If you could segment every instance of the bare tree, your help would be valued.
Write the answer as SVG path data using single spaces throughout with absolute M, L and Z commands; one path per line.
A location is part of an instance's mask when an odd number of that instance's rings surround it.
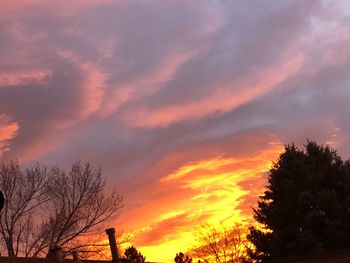
M 102 224 L 114 218 L 118 215 L 122 205 L 122 198 L 115 189 L 109 195 L 105 195 L 104 190 L 107 181 L 102 176 L 101 169 L 96 170 L 92 170 L 89 163 L 84 164 L 75 162 L 68 174 L 59 168 L 53 169 L 47 193 L 49 197 L 49 201 L 45 204 L 46 215 L 46 219 L 44 220 L 39 233 L 40 241 L 34 246 L 33 255 L 36 256 L 46 252 L 48 248 L 55 246 L 61 247 L 63 251 L 68 252 L 82 246 L 76 243 L 77 239 L 89 235 L 97 234 L 101 229 Z
M 93 170 L 89 163 L 83 164 L 79 162 L 74 163 L 68 173 L 58 168 L 48 170 L 38 165 L 22 172 L 17 162 L 10 162 L 0 165 L 0 184 L 6 199 L 4 208 L 1 213 L 0 232 L 4 239 L 6 248 L 9 256 L 15 256 L 22 255 L 28 257 L 36 257 L 45 256 L 50 248 L 56 246 L 61 247 L 64 253 L 69 253 L 73 250 L 94 250 L 94 244 L 91 243 L 92 237 L 102 231 L 105 223 L 117 216 L 122 206 L 122 198 L 115 189 L 107 195 L 105 191 L 106 181 L 99 170 Z
M 0 214 L 0 235 L 1 235 L 8 254 L 8 256 L 17 256 L 23 248 L 21 246 L 27 239 L 29 232 L 33 230 L 33 216 L 38 207 L 47 202 L 48 198 L 46 194 L 46 190 L 48 179 L 48 174 L 47 169 L 38 164 L 32 168 L 27 169 L 24 171 L 21 170 L 17 161 L 8 161 L 0 164 L 0 187 L 3 192 L 5 199 L 5 203 L 2 211 Z
M 207 263 L 238 263 L 243 262 L 246 257 L 246 249 L 248 245 L 244 229 L 241 225 L 236 225 L 232 228 L 229 229 L 222 225 L 218 227 L 206 223 L 201 226 L 198 232 L 198 239 L 199 245 L 192 250 L 193 257 L 201 260 Z

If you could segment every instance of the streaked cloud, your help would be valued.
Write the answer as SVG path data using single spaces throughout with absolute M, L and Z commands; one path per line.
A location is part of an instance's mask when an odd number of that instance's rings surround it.
M 11 121 L 11 119 L 2 113 L 0 116 L 0 158 L 5 152 L 10 150 L 10 141 L 16 137 L 19 127 L 18 123 Z
M 45 84 L 45 79 L 46 79 L 51 75 L 51 71 L 38 71 L 40 70 L 34 71 L 32 70 L 28 72 L 13 72 L 5 74 L 0 75 L 0 87 L 3 86 L 17 86 L 35 84 Z
M 224 112 L 228 112 L 253 100 L 264 95 L 275 88 L 284 81 L 296 75 L 301 70 L 303 59 L 301 55 L 299 55 L 282 65 L 278 65 L 275 69 L 270 69 L 259 72 L 260 79 L 254 82 L 254 76 L 248 79 L 244 78 L 235 80 L 238 83 L 231 83 L 223 87 L 217 87 L 217 92 L 202 100 L 189 103 L 182 105 L 175 105 L 162 108 L 152 112 L 146 109 L 136 110 L 136 120 L 134 111 L 127 122 L 131 125 L 150 127 L 167 125 L 184 120 L 199 118 L 213 113 Z
M 129 213 L 128 217 L 123 217 L 122 221 L 135 235 L 135 244 L 141 247 L 146 251 L 154 251 L 163 247 L 168 254 L 175 254 L 180 249 L 189 249 L 196 241 L 196 232 L 201 223 L 208 222 L 215 224 L 223 224 L 229 226 L 235 223 L 250 223 L 251 206 L 261 192 L 266 179 L 262 174 L 271 166 L 271 160 L 276 158 L 283 145 L 272 143 L 265 149 L 257 152 L 253 152 L 247 156 L 219 156 L 188 163 L 185 163 L 176 170 L 164 176 L 157 182 L 152 184 L 152 190 L 145 192 L 145 199 L 152 195 L 150 203 L 146 203 L 141 207 L 137 207 Z M 157 256 L 156 260 L 165 260 L 166 255 L 153 253 Z M 167 191 L 166 195 L 156 193 Z M 177 241 L 177 246 L 173 246 L 173 241 Z

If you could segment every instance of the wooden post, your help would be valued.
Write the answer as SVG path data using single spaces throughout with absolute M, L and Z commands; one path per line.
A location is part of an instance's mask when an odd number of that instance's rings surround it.
M 74 250 L 72 253 L 73 257 L 73 262 L 76 263 L 81 263 L 81 261 L 79 259 L 77 251 Z
M 56 245 L 52 246 L 49 250 L 49 251 L 46 257 L 47 258 L 48 258 L 54 261 L 55 262 L 63 262 L 63 260 L 61 248 Z
M 110 248 L 112 257 L 112 262 L 120 263 L 120 261 L 117 246 L 115 235 L 115 229 L 113 228 L 108 228 L 110 229 L 106 229 L 106 234 L 108 235 Z

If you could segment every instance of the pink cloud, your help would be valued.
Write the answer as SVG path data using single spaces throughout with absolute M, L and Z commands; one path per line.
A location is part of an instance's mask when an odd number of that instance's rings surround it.
M 179 68 L 194 55 L 196 51 L 190 52 L 178 52 L 174 53 L 163 59 L 162 63 L 153 72 L 149 72 L 147 75 L 136 78 L 129 82 L 117 86 L 110 92 L 109 96 L 105 98 L 104 106 L 100 113 L 102 117 L 106 117 L 112 114 L 117 110 L 124 104 L 131 100 L 139 100 L 145 97 L 153 94 L 165 87 L 167 82 L 171 80 L 176 73 Z
M 136 109 L 131 115 L 127 115 L 125 120 L 128 125 L 139 127 L 147 127 L 166 126 L 179 121 L 204 117 L 210 114 L 218 112 L 226 112 L 231 111 L 238 107 L 266 94 L 276 88 L 282 83 L 298 74 L 302 68 L 304 60 L 303 55 L 299 54 L 297 56 L 293 55 L 293 57 L 271 68 L 263 70 L 256 76 L 245 77 L 238 81 L 235 81 L 222 87 L 216 87 L 217 91 L 214 95 L 199 101 L 182 105 L 167 106 L 154 111 L 146 108 Z M 240 92 L 235 92 L 238 88 Z
M 17 71 L 9 73 L 6 73 L 0 74 L 0 89 L 2 85 L 3 86 L 13 86 L 30 85 L 34 84 L 43 85 L 47 82 L 47 78 L 51 77 L 52 71 L 48 70 L 29 70 L 27 71 Z
M 105 73 L 94 64 L 90 62 L 85 62 L 80 59 L 77 55 L 69 51 L 58 50 L 60 51 L 56 52 L 63 58 L 69 61 L 80 69 L 83 76 L 83 80 L 80 84 L 83 89 L 81 93 L 81 105 L 78 114 L 80 118 L 85 118 L 90 115 L 100 110 L 102 106 L 102 102 L 105 92 L 107 77 Z M 74 120 L 75 123 L 78 120 Z
M 16 137 L 19 127 L 18 123 L 11 121 L 10 118 L 3 114 L 0 114 L 0 157 L 7 151 L 11 148 L 10 148 L 9 141 Z
M 0 13 L 17 12 L 27 8 L 39 7 L 42 9 L 49 9 L 53 10 L 57 13 L 68 15 L 80 8 L 90 7 L 94 5 L 99 5 L 113 2 L 117 2 L 113 0 L 79 0 L 72 2 L 67 2 L 63 1 L 55 0 L 48 2 L 44 0 L 11 0 L 13 1 L 0 0 Z

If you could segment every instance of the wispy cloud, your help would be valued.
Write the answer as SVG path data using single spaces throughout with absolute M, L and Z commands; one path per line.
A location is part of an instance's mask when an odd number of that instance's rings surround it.
M 11 119 L 2 113 L 0 116 L 0 158 L 4 153 L 5 152 L 10 150 L 10 140 L 14 139 L 16 137 L 19 127 L 19 125 L 15 122 L 11 121 Z
M 152 191 L 144 193 L 146 199 L 151 198 L 152 202 L 137 207 L 129 212 L 128 216 L 123 218 L 122 222 L 135 233 L 135 244 L 147 250 L 151 250 L 158 246 L 167 247 L 168 254 L 176 254 L 177 249 L 189 249 L 196 241 L 195 233 L 202 222 L 209 222 L 216 224 L 222 223 L 229 226 L 236 222 L 245 223 L 250 222 L 251 207 L 261 192 L 267 178 L 261 175 L 270 168 L 271 163 L 282 149 L 282 145 L 273 143 L 261 152 L 253 152 L 243 157 L 219 156 L 183 164 L 177 169 L 164 176 L 157 182 L 152 184 Z M 174 240 L 178 241 L 176 247 L 171 247 Z M 158 255 L 158 260 L 164 260 L 164 255 Z M 160 194 L 166 190 L 167 194 Z

